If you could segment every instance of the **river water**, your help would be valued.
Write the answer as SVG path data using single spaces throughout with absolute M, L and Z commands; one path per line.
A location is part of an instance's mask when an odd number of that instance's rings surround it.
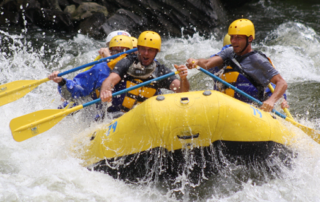
M 281 166 L 281 175 L 267 174 L 263 172 L 257 176 L 240 168 L 230 169 L 227 175 L 216 176 L 200 186 L 202 188 L 182 186 L 173 190 L 158 184 L 129 184 L 112 178 L 105 174 L 89 171 L 80 165 L 82 161 L 75 157 L 71 151 L 74 139 L 98 127 L 98 123 L 92 123 L 86 115 L 85 110 L 65 119 L 48 131 L 30 139 L 19 143 L 13 140 L 9 127 L 10 119 L 44 109 L 55 109 L 61 102 L 56 86 L 53 82 L 47 82 L 17 101 L 0 107 L 0 201 L 320 201 L 320 146 L 303 133 L 293 149 L 299 155 L 293 159 L 293 165 L 291 169 Z M 254 49 L 262 51 L 271 58 L 276 67 L 289 85 L 287 92 L 291 113 L 299 123 L 320 130 L 320 55 L 318 49 L 320 45 L 320 4 L 310 1 L 283 1 L 279 3 L 272 1 L 259 1 L 238 9 L 228 10 L 228 21 L 221 31 L 226 31 L 228 24 L 240 16 L 251 18 L 256 25 L 257 39 L 253 45 Z M 54 70 L 64 71 L 93 61 L 99 48 L 105 46 L 103 41 L 95 40 L 81 34 L 68 34 L 38 29 L 20 29 L 1 27 L 0 84 L 21 80 L 43 79 Z M 198 58 L 207 57 L 219 51 L 222 46 L 221 34 L 213 35 L 207 39 L 196 34 L 192 36 L 163 39 L 162 50 L 156 58 L 173 69 L 173 64 L 184 64 L 189 57 Z M 189 73 L 192 90 L 212 89 L 212 79 L 192 69 Z M 181 182 L 189 182 L 186 176 Z M 71 78 L 76 74 L 72 74 L 65 77 Z M 103 122 L 108 123 L 110 119 Z

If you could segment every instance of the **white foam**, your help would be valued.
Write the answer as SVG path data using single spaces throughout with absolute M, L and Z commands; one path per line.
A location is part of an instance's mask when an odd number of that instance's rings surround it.
M 91 172 L 81 166 L 81 161 L 73 156 L 70 151 L 74 140 L 97 126 L 84 119 L 85 113 L 79 113 L 72 117 L 67 117 L 48 131 L 30 139 L 19 143 L 13 140 L 9 127 L 10 119 L 44 109 L 55 109 L 60 103 L 60 97 L 57 91 L 57 85 L 52 82 L 47 82 L 17 101 L 0 107 L 0 201 L 124 201 L 176 201 L 172 196 L 174 190 L 169 191 L 146 185 L 129 185 L 98 172 Z M 0 54 L 0 82 L 4 83 L 26 79 L 43 79 L 53 70 L 66 70 L 90 62 L 96 57 L 99 47 L 104 46 L 104 42 L 94 40 L 80 34 L 70 40 L 55 40 L 56 46 L 43 46 L 37 49 L 23 37 L 0 31 L 15 42 L 10 44 L 11 56 Z M 318 144 L 314 144 L 310 138 L 306 137 L 303 141 L 307 143 L 296 147 L 300 154 L 294 161 L 295 165 L 292 170 L 286 170 L 283 178 L 272 180 L 260 186 L 255 185 L 250 182 L 244 182 L 239 190 L 228 194 L 222 192 L 216 193 L 214 187 L 206 187 L 208 192 L 213 194 L 207 201 L 238 201 L 242 200 L 251 201 L 261 200 L 272 201 L 289 201 L 287 200 L 313 201 L 319 198 L 320 180 L 320 148 Z M 310 80 L 319 81 L 319 73 L 320 59 L 316 49 L 319 45 L 319 36 L 310 27 L 297 23 L 285 23 L 273 31 L 264 43 L 253 46 L 261 50 L 271 57 L 277 68 L 286 79 L 290 82 Z M 211 55 L 220 51 L 223 41 L 214 37 L 207 39 L 196 34 L 188 38 L 172 38 L 163 42 L 162 50 L 157 59 L 172 68 L 171 64 L 184 64 L 188 58 L 207 58 Z M 313 120 L 309 123 L 298 120 L 311 127 L 318 124 L 318 120 Z M 191 70 L 188 78 L 197 74 L 198 70 Z M 187 179 L 181 176 L 181 182 L 186 183 Z M 52 49 L 49 57 L 47 57 L 49 49 Z M 72 78 L 74 73 L 67 77 Z M 308 148 L 304 145 L 313 145 Z

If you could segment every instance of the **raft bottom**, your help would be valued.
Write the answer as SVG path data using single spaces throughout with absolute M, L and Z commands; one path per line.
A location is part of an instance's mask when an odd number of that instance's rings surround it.
M 116 158 L 103 160 L 93 165 L 88 169 L 103 172 L 115 178 L 131 182 L 148 181 L 156 178 L 160 180 L 166 179 L 173 180 L 177 177 L 185 174 L 196 183 L 220 172 L 224 169 L 230 168 L 230 165 L 241 165 L 266 169 L 272 172 L 279 172 L 282 163 L 285 167 L 291 167 L 292 159 L 297 156 L 288 148 L 281 144 L 270 141 L 266 142 L 243 142 L 221 141 L 217 141 L 206 147 L 180 149 L 170 153 L 167 149 L 160 147 L 155 148 L 135 154 Z

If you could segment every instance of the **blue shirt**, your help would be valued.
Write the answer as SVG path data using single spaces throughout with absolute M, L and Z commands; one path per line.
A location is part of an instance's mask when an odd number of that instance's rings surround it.
M 58 89 L 61 95 L 66 99 L 73 98 L 77 98 L 84 97 L 90 95 L 93 99 L 97 99 L 98 97 L 95 92 L 96 89 L 100 90 L 102 84 L 104 80 L 108 77 L 110 73 L 110 69 L 105 61 L 101 63 L 97 64 L 90 69 L 84 72 L 80 73 L 73 78 L 73 80 L 65 79 L 66 81 L 66 85 L 62 86 L 58 86 Z M 67 88 L 67 91 L 63 90 L 63 88 Z

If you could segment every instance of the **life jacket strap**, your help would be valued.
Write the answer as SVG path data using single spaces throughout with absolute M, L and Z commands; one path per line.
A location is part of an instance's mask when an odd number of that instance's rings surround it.
M 246 73 L 240 63 L 246 58 L 252 55 L 257 53 L 262 55 L 262 56 L 267 58 L 267 56 L 262 53 L 258 51 L 251 51 L 251 52 L 246 54 L 242 56 L 236 56 L 230 60 L 227 61 L 226 64 L 231 66 L 232 68 L 232 70 L 226 69 L 224 73 L 227 71 L 228 72 L 236 71 L 238 72 L 247 78 L 258 91 L 258 94 L 259 100 L 263 101 L 266 100 L 265 91 L 265 87 L 262 85 L 258 83 L 250 76 Z
M 157 93 L 157 88 L 155 84 L 152 83 L 147 85 L 130 91 L 126 93 L 125 97 L 122 103 L 121 110 L 125 112 L 129 111 L 131 109 L 136 105 L 141 103 L 147 99 L 153 96 Z M 126 82 L 126 88 L 128 88 L 132 86 L 134 86 L 143 82 L 142 80 L 138 79 L 131 79 L 129 78 Z

